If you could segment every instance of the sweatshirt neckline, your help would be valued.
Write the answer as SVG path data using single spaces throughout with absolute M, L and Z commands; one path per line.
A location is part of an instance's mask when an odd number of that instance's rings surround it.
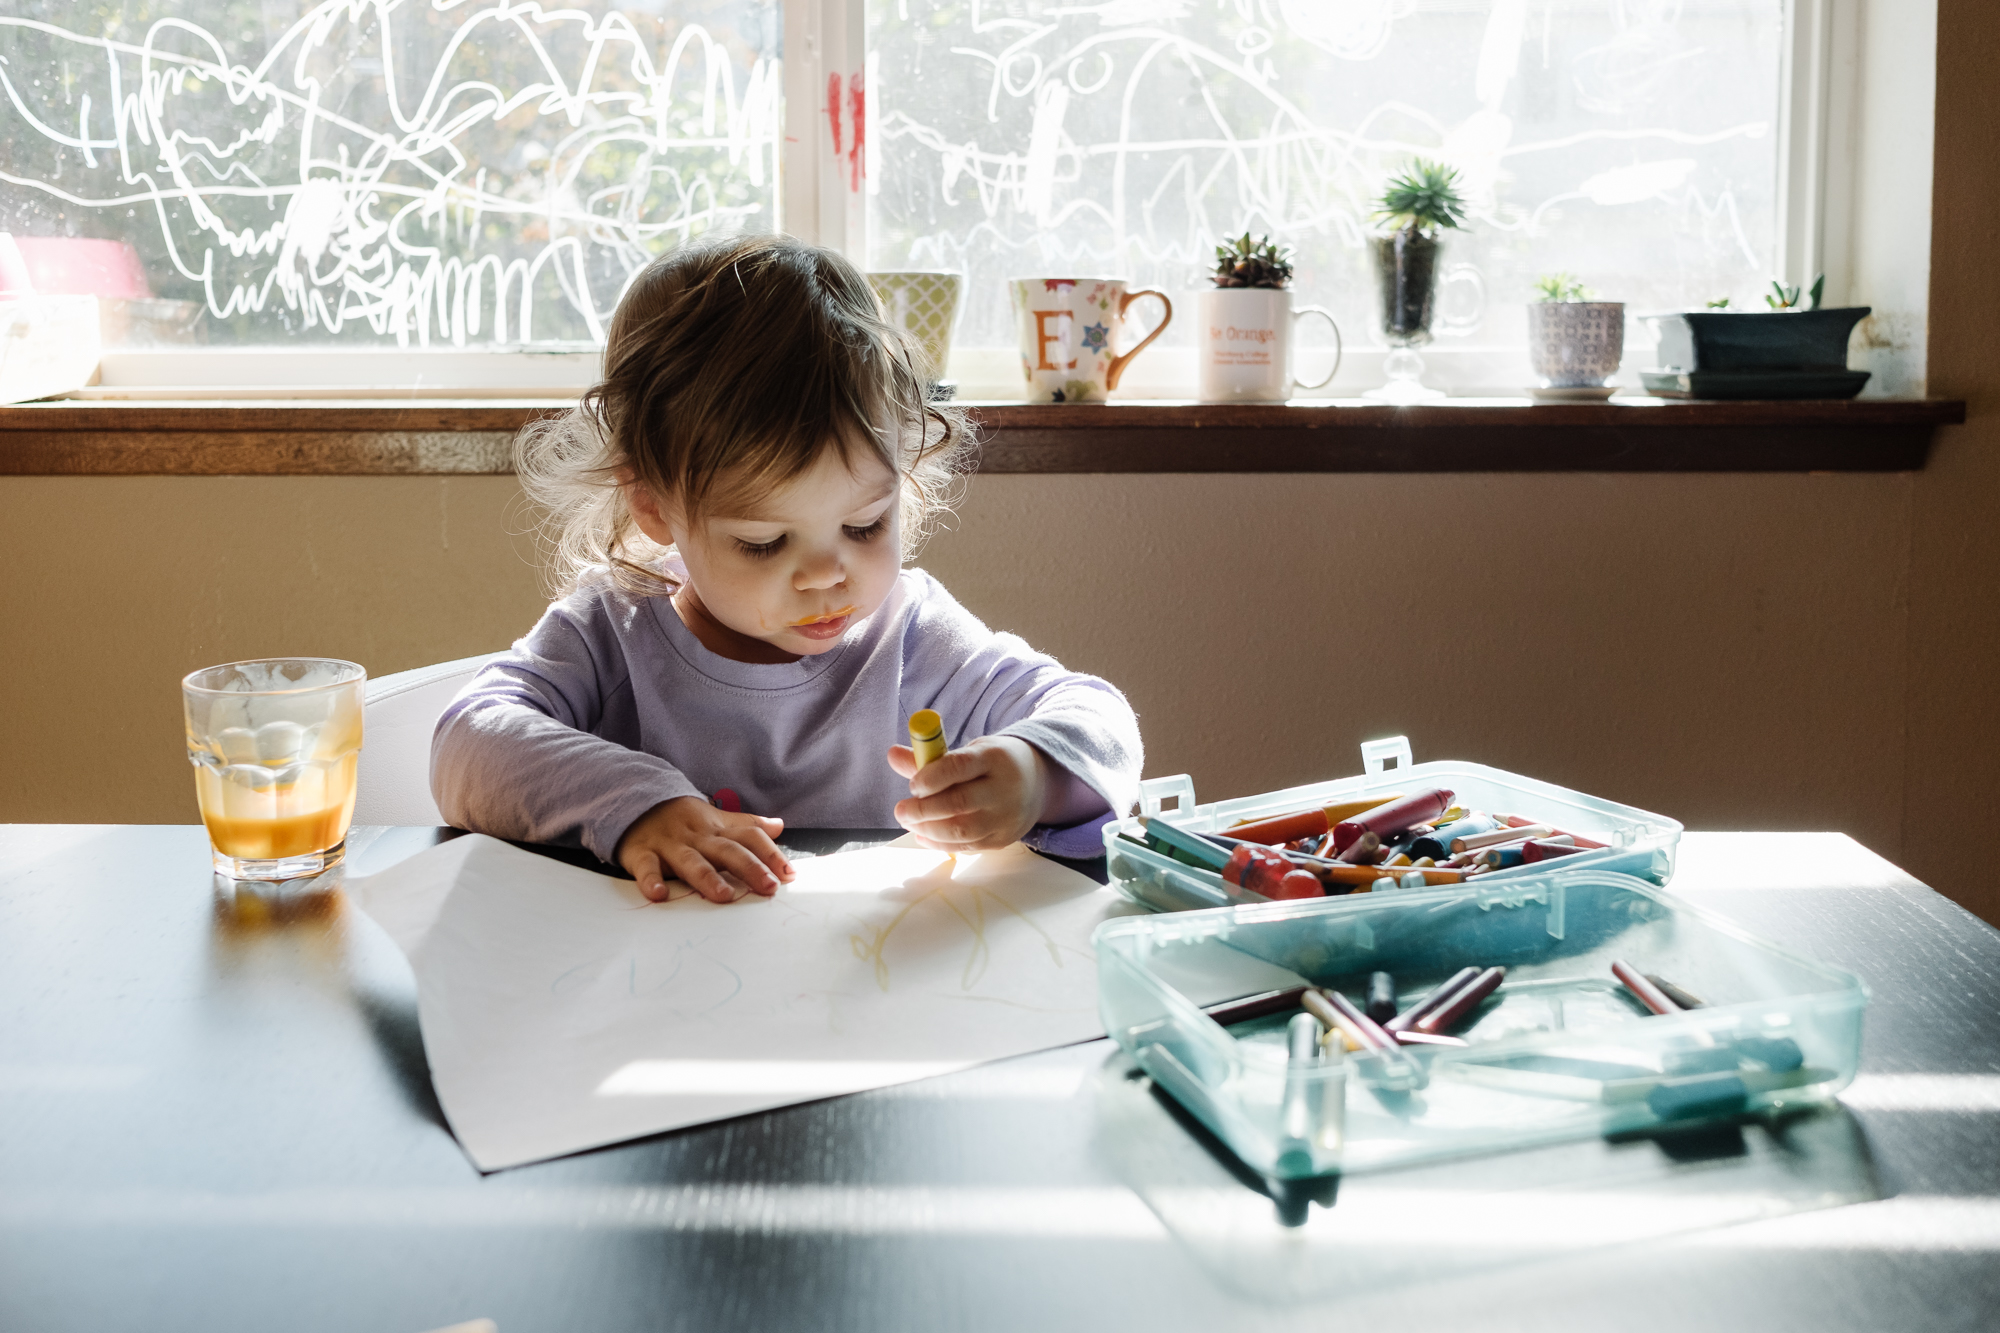
M 668 595 L 648 597 L 649 609 L 668 644 L 689 668 L 714 681 L 732 687 L 757 690 L 784 690 L 812 681 L 829 669 L 847 650 L 853 636 L 844 636 L 838 645 L 827 653 L 801 657 L 790 663 L 745 663 L 719 655 L 702 644 L 681 618 Z M 669 558 L 662 571 L 676 586 L 686 577 L 678 558 Z M 868 632 L 866 621 L 859 633 Z

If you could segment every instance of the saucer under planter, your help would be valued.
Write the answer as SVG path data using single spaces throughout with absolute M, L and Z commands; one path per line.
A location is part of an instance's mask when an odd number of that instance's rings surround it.
M 1528 392 L 1535 401 L 1555 402 L 1597 402 L 1607 400 L 1619 391 L 1619 387 L 1610 385 L 1589 386 L 1530 386 Z

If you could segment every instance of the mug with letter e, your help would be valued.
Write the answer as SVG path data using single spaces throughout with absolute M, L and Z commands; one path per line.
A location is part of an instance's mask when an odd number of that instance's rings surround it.
M 358 757 L 362 745 L 365 669 L 354 663 L 335 659 L 283 658 L 239 662 L 192 672 L 182 682 L 187 751 L 195 772 L 199 810 L 210 837 L 215 871 L 230 880 L 279 881 L 315 876 L 341 863 L 355 804 Z
M 1044 403 L 1102 402 L 1116 386 L 1130 361 L 1165 330 L 1172 318 L 1172 303 L 1164 293 L 1151 289 L 1128 290 L 1124 280 L 1087 278 L 1031 278 L 1010 280 L 1009 289 L 1016 320 L 1028 401 Z M 1115 353 L 1112 346 L 1123 339 L 1125 314 L 1132 304 L 1145 297 L 1157 298 L 1163 310 L 1158 324 L 1126 352 Z
M 1198 293 L 1198 395 L 1203 402 L 1281 402 L 1290 398 L 1295 388 L 1318 389 L 1327 385 L 1338 371 L 1343 351 L 1340 333 L 1330 313 L 1316 305 L 1293 309 L 1291 291 L 1274 288 L 1214 288 Z M 1312 314 L 1324 319 L 1335 340 L 1334 363 L 1323 378 L 1309 384 L 1294 378 L 1295 323 Z

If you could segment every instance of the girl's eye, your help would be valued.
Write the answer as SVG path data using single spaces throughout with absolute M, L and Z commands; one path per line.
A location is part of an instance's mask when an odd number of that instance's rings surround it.
M 784 545 L 785 539 L 782 535 L 764 543 L 752 543 L 736 538 L 736 544 L 740 552 L 746 556 L 755 559 L 767 558 L 775 554 Z
M 849 538 L 857 542 L 867 542 L 879 536 L 886 531 L 888 525 L 886 513 L 872 523 L 864 527 L 846 526 L 843 531 Z

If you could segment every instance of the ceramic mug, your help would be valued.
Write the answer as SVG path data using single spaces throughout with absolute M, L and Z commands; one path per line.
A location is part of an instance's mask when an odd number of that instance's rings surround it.
M 915 337 L 931 359 L 933 380 L 942 380 L 946 374 L 954 328 L 961 303 L 962 279 L 958 273 L 935 271 L 869 272 L 866 277 L 882 304 L 888 322 Z
M 1338 370 L 1343 352 L 1340 332 L 1329 312 L 1314 305 L 1293 309 L 1290 290 L 1261 288 L 1211 288 L 1198 293 L 1198 394 L 1204 402 L 1263 402 L 1288 400 L 1295 388 L 1318 389 L 1329 383 Z M 1311 315 L 1324 319 L 1336 339 L 1336 352 L 1332 368 L 1321 380 L 1307 384 L 1294 378 L 1294 342 L 1295 322 Z
M 1028 278 L 1009 281 L 1029 402 L 1053 403 L 1102 402 L 1117 385 L 1128 363 L 1165 330 L 1172 318 L 1172 303 L 1164 293 L 1152 289 L 1128 290 L 1124 280 L 1087 278 Z M 1130 305 L 1144 297 L 1157 298 L 1164 310 L 1154 329 L 1121 355 L 1112 350 Z

